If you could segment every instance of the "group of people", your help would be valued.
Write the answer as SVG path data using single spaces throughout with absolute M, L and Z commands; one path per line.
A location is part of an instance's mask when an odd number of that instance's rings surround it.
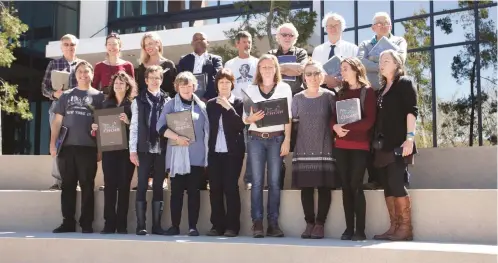
M 280 198 L 284 172 L 283 158 L 292 151 L 292 187 L 300 189 L 305 222 L 302 238 L 324 238 L 324 227 L 331 203 L 331 189 L 342 188 L 346 228 L 340 239 L 347 240 L 365 240 L 366 203 L 362 185 L 365 169 L 382 184 L 390 220 L 389 230 L 373 239 L 392 240 L 412 240 L 411 201 L 404 184 L 404 174 L 416 151 L 414 142 L 416 118 L 418 114 L 416 89 L 412 80 L 405 75 L 406 41 L 391 34 L 391 20 L 387 13 L 375 13 L 372 25 L 375 36 L 357 46 L 342 39 L 341 35 L 346 26 L 343 17 L 335 13 L 325 15 L 322 24 L 327 31 L 328 41 L 314 49 L 312 57 L 308 58 L 306 50 L 295 46 L 299 33 L 292 24 L 286 23 L 277 28 L 276 37 L 279 47 L 258 58 L 251 56 L 252 38 L 248 32 L 240 31 L 234 40 L 239 55 L 223 65 L 221 57 L 207 52 L 209 43 L 205 34 L 195 33 L 192 40 L 193 53 L 183 56 L 177 65 L 162 56 L 163 45 L 157 33 L 145 33 L 141 41 L 140 64 L 136 72 L 131 63 L 118 58 L 122 43 L 118 34 L 110 34 L 106 39 L 107 58 L 94 66 L 74 55 L 78 41 L 73 35 L 64 35 L 60 41 L 64 57 L 50 62 L 42 86 L 43 94 L 54 101 L 51 111 L 51 137 L 50 150 L 61 176 L 61 201 L 63 222 L 53 233 L 75 232 L 76 187 L 81 187 L 81 216 L 79 222 L 83 233 L 91 233 L 94 214 L 94 181 L 98 163 L 101 159 L 104 178 L 104 210 L 105 226 L 101 233 L 127 233 L 127 220 L 130 185 L 135 168 L 139 171 L 135 206 L 137 222 L 136 235 L 147 235 L 146 219 L 148 180 L 152 177 L 152 235 L 179 235 L 184 191 L 188 196 L 188 236 L 199 236 L 197 226 L 200 207 L 200 191 L 208 178 L 210 195 L 212 228 L 206 235 L 233 237 L 239 235 L 241 206 L 238 181 L 247 152 L 244 180 L 251 192 L 251 212 L 253 236 L 257 238 L 266 236 L 283 237 L 284 233 L 279 224 Z M 99 153 L 97 149 L 95 136 L 99 129 L 94 119 L 93 109 L 124 107 L 120 120 L 128 126 L 129 149 Z M 287 99 L 289 116 L 286 124 L 259 127 L 256 123 L 266 117 L 263 110 L 244 109 L 243 92 L 255 103 L 282 98 Z M 338 124 L 336 102 L 353 98 L 361 99 L 361 120 L 347 124 Z M 168 125 L 168 115 L 183 111 L 191 111 L 196 140 L 177 134 Z M 160 224 L 164 208 L 163 184 L 167 175 L 171 183 L 170 209 L 172 226 L 165 230 Z M 70 71 L 70 87 L 53 87 L 50 81 L 51 70 Z M 399 48 L 385 51 L 378 56 L 368 56 L 369 52 L 383 36 Z M 327 75 L 322 65 L 335 55 L 342 57 L 339 76 Z M 267 228 L 264 232 L 263 194 L 265 173 L 268 185 Z M 60 149 L 55 145 L 62 127 L 69 131 Z M 296 62 L 279 63 L 279 57 L 285 55 L 296 56 Z M 318 210 L 315 214 L 314 190 L 318 188 Z

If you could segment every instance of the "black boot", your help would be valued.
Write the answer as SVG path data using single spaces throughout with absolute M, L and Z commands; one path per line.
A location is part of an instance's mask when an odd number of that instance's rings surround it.
M 164 202 L 162 201 L 153 201 L 152 206 L 153 225 L 152 228 L 152 234 L 161 235 L 166 235 L 166 231 L 162 229 L 161 224 L 161 219 L 164 207 Z
M 147 202 L 143 201 L 137 201 L 136 204 L 136 214 L 137 220 L 136 235 L 147 235 L 146 226 L 146 214 Z

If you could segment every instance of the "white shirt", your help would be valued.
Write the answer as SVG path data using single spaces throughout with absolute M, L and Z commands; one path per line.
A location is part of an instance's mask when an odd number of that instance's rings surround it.
M 193 72 L 191 73 L 195 74 L 199 74 L 202 73 L 202 69 L 204 64 L 208 57 L 208 52 L 206 52 L 201 55 L 199 55 L 194 52 L 192 53 L 195 57 L 195 60 Z
M 358 46 L 352 43 L 339 39 L 335 44 L 334 54 L 346 58 L 352 57 L 356 57 L 358 53 Z M 326 63 L 329 59 L 328 57 L 331 49 L 331 45 L 334 45 L 330 41 L 326 41 L 326 42 L 314 48 L 312 56 L 312 59 L 321 63 L 322 65 Z
M 224 153 L 228 152 L 228 149 L 225 134 L 224 132 L 223 121 L 222 115 L 220 115 L 218 132 L 215 147 L 215 152 L 220 153 Z M 235 100 L 233 93 L 232 93 L 228 100 L 231 104 L 233 104 Z
M 281 82 L 277 84 L 277 85 L 273 94 L 269 99 L 265 99 L 261 94 L 257 85 L 250 85 L 244 90 L 254 103 L 255 103 L 267 100 L 278 99 L 283 98 L 287 98 L 288 105 L 289 119 L 293 118 L 292 117 L 291 104 L 292 106 L 292 92 L 290 87 L 286 82 Z M 249 128 L 249 131 L 265 132 L 269 132 L 284 131 L 285 128 L 283 124 L 281 125 L 276 125 L 265 127 L 258 128 L 256 124 L 252 123 Z M 244 111 L 243 117 L 244 119 L 248 117 Z
M 241 90 L 247 88 L 253 81 L 256 72 L 257 62 L 258 64 L 258 59 L 252 56 L 248 57 L 250 58 L 243 59 L 239 57 L 234 58 L 226 62 L 224 67 L 230 69 L 233 73 L 235 77 L 235 87 L 231 94 L 238 98 L 242 98 Z

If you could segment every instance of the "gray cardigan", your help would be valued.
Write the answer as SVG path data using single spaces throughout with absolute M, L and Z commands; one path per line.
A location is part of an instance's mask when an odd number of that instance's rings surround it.
M 379 58 L 377 57 L 368 57 L 368 54 L 374 46 L 371 39 L 363 41 L 359 46 L 358 55 L 357 57 L 361 60 L 367 71 L 367 77 L 370 82 L 372 87 L 376 90 L 380 89 L 379 78 L 379 66 L 378 62 Z M 388 40 L 399 47 L 399 51 L 398 52 L 404 62 L 406 61 L 407 51 L 407 44 L 406 40 L 402 37 L 395 36 L 391 34 Z

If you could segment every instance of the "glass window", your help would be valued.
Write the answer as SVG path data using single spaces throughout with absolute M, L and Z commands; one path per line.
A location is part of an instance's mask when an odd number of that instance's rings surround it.
M 337 13 L 344 17 L 344 18 L 346 22 L 346 27 L 354 27 L 354 2 L 352 1 L 324 1 L 324 15 L 330 12 Z
M 435 26 L 434 24 L 435 45 L 441 45 L 445 44 L 462 42 L 467 41 L 473 41 L 475 37 L 474 30 L 475 32 L 474 24 L 475 19 L 473 14 L 473 10 L 459 12 L 437 16 L 434 17 Z
M 417 89 L 418 99 L 419 115 L 417 119 L 417 130 L 416 135 L 417 147 L 424 148 L 428 148 L 433 146 L 433 124 L 432 119 L 433 115 L 432 108 L 432 87 L 431 64 L 431 57 L 429 51 L 424 51 L 422 52 L 412 52 L 407 55 L 407 59 L 405 65 L 407 74 L 413 78 Z
M 497 19 L 496 21 L 497 15 L 497 7 L 493 7 L 489 8 L 485 8 L 479 9 L 480 24 L 479 25 L 479 35 L 480 41 L 490 41 L 496 43 L 496 36 L 497 32 L 496 29 Z
M 468 6 L 468 4 L 462 2 L 463 3 L 459 4 L 460 1 L 433 1 L 434 12 L 436 12 L 446 10 L 450 10 L 464 8 Z
M 437 115 L 438 121 L 438 146 L 445 147 L 463 147 L 473 145 L 478 145 L 477 110 L 475 106 L 476 90 L 475 74 L 474 66 L 475 58 L 474 48 L 470 45 L 438 49 L 435 50 L 435 64 L 438 66 L 435 68 L 437 104 L 438 111 Z
M 396 19 L 409 17 L 423 13 L 428 13 L 430 9 L 429 1 L 425 0 L 422 0 L 418 1 L 394 1 L 394 18 Z
M 366 28 L 360 29 L 358 31 L 358 45 L 362 42 L 366 40 L 371 40 L 374 36 L 375 34 L 370 27 Z
M 238 21 L 239 16 L 233 16 L 231 17 L 224 17 L 220 18 L 220 23 L 225 23 Z
M 408 49 L 412 49 L 421 47 L 430 46 L 430 22 L 429 17 L 425 19 L 417 19 L 400 22 L 395 23 L 394 30 L 395 35 L 404 37 L 408 45 Z
M 372 20 L 376 12 L 385 12 L 390 13 L 390 1 L 359 1 L 358 4 L 358 26 L 372 24 Z
M 497 56 L 483 56 L 484 53 L 488 52 L 492 49 L 496 50 L 497 41 L 493 42 L 483 43 L 480 46 L 480 53 L 481 51 L 480 62 L 481 66 L 480 71 L 481 92 L 482 104 L 482 123 L 483 141 L 485 145 L 491 144 L 490 139 L 492 135 L 497 136 L 496 126 L 497 128 L 497 120 L 496 116 L 497 112 L 497 100 L 498 92 L 497 88 L 498 84 L 497 69 Z

